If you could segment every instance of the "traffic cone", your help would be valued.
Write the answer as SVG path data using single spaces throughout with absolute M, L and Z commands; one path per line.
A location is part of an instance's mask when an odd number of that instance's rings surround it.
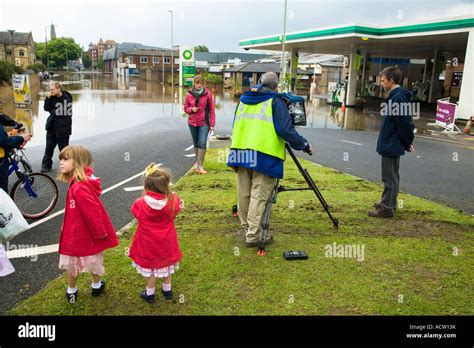
M 464 129 L 463 128 L 463 133 L 470 135 L 468 134 L 470 134 L 470 130 L 472 123 L 472 116 L 471 116 L 468 121 Z
M 342 103 L 341 111 L 344 112 L 346 111 L 346 108 L 344 100 Z

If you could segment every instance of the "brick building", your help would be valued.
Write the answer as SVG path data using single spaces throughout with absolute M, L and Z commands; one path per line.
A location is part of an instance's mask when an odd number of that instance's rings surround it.
M 113 40 L 108 39 L 104 42 L 101 37 L 99 41 L 97 44 L 93 44 L 92 41 L 89 45 L 89 49 L 87 53 L 88 54 L 91 61 L 91 66 L 93 69 L 97 68 L 97 64 L 101 57 L 103 57 L 104 52 L 109 49 L 113 48 L 117 46 L 117 43 Z
M 171 50 L 163 49 L 164 50 L 148 49 L 138 49 L 125 52 L 121 52 L 119 60 L 122 63 L 126 63 L 135 65 L 137 70 L 142 71 L 149 69 L 154 70 L 158 69 L 160 72 L 164 68 L 164 72 L 171 72 Z M 179 52 L 174 50 L 174 71 L 177 71 L 179 64 Z

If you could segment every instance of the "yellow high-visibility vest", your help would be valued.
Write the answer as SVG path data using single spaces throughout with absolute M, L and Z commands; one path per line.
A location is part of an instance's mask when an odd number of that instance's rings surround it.
M 250 149 L 285 160 L 286 155 L 285 146 L 285 142 L 276 132 L 273 120 L 272 103 L 273 97 L 263 102 L 254 105 L 246 104 L 240 100 L 236 113 L 234 122 L 231 147 L 235 149 Z

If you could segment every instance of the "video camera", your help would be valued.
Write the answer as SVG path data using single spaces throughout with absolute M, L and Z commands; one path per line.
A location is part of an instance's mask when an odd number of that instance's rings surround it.
M 303 97 L 290 94 L 291 93 L 281 93 L 280 95 L 287 105 L 292 121 L 293 126 L 306 126 L 307 122 L 306 123 L 306 118 L 305 101 Z

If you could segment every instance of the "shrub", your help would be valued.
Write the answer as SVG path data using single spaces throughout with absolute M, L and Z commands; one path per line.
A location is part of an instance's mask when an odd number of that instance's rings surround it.
M 0 85 L 4 83 L 7 83 L 11 85 L 12 74 L 16 73 L 15 66 L 15 65 L 9 62 L 5 61 L 0 61 Z

